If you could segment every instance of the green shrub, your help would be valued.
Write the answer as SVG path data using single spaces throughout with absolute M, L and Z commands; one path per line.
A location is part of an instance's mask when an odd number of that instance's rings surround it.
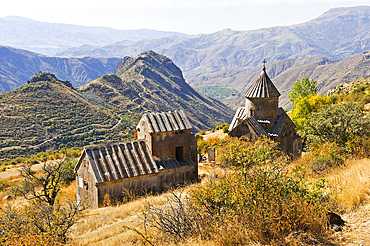
M 23 157 L 18 157 L 14 159 L 16 160 L 15 161 L 17 164 L 22 163 L 27 159 Z
M 2 191 L 11 186 L 11 184 L 5 181 L 1 180 L 0 181 L 0 191 Z
M 217 160 L 221 165 L 239 169 L 246 172 L 252 167 L 258 165 L 264 165 L 268 163 L 276 161 L 281 155 L 276 143 L 268 138 L 262 138 L 254 143 L 245 141 L 242 141 L 237 138 L 232 138 L 225 142 L 224 142 L 218 150 L 218 158 Z
M 326 214 L 329 204 L 322 191 L 325 186 L 325 181 L 321 180 L 309 186 L 305 180 L 292 177 L 281 171 L 281 165 L 264 168 L 253 168 L 246 176 L 239 173 L 227 175 L 219 180 L 210 182 L 205 185 L 194 188 L 189 193 L 189 198 L 193 207 L 189 209 L 195 213 L 201 223 L 201 231 L 205 233 L 204 237 L 209 238 L 217 237 L 220 230 L 226 233 L 226 245 L 240 244 L 248 240 L 253 239 L 266 244 L 280 240 L 290 234 L 304 231 L 316 234 L 325 231 L 327 221 Z M 244 231 L 238 238 L 228 237 L 227 233 L 238 235 L 236 231 Z
M 291 174 L 284 169 L 288 160 L 275 146 L 274 142 L 268 139 L 262 139 L 254 143 L 240 141 L 236 139 L 232 139 L 222 146 L 225 164 L 234 168 L 234 172 L 226 172 L 223 176 L 210 179 L 206 182 L 193 187 L 187 192 L 188 196 L 181 200 L 178 195 L 173 198 L 170 205 L 167 209 L 150 207 L 145 213 L 149 227 L 155 227 L 159 232 L 156 239 L 163 240 L 172 243 L 185 240 L 190 237 L 211 240 L 217 244 L 224 245 L 237 245 L 255 242 L 272 245 L 284 245 L 289 243 L 283 241 L 290 235 L 295 235 L 299 238 L 301 233 L 310 233 L 310 235 L 319 235 L 325 232 L 327 225 L 327 219 L 326 215 L 330 205 L 328 197 L 323 192 L 327 187 L 326 180 L 320 179 L 314 183 L 310 183 L 301 176 Z M 311 242 L 304 243 L 317 243 L 313 237 Z
M 197 149 L 198 153 L 201 153 L 202 154 L 206 152 L 208 147 L 210 147 L 210 143 L 202 138 L 203 139 L 199 138 L 197 142 Z

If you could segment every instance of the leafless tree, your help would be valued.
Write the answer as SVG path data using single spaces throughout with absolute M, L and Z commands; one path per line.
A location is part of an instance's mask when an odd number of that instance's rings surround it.
M 57 161 L 51 162 L 44 161 L 42 169 L 43 174 L 38 174 L 31 168 L 36 164 L 26 164 L 22 167 L 20 171 L 21 175 L 24 179 L 21 184 L 13 189 L 13 193 L 17 195 L 23 195 L 26 199 L 31 200 L 36 200 L 47 203 L 51 206 L 53 206 L 56 200 L 57 196 L 61 189 L 73 176 L 73 169 L 71 168 L 70 161 L 66 159 Z

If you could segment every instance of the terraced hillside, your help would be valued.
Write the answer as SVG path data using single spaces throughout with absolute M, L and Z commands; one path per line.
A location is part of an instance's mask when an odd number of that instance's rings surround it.
M 61 81 L 51 78 L 40 81 L 29 83 L 10 92 L 0 95 L 0 157 L 9 157 L 15 154 L 34 152 L 51 148 L 60 148 L 73 145 L 80 146 L 100 141 L 109 137 L 109 133 L 120 122 L 120 117 L 88 101 L 72 88 L 67 86 Z
M 168 58 L 152 51 L 147 51 L 136 57 L 127 57 L 121 60 L 118 64 L 115 71 L 115 75 L 105 75 L 94 81 L 79 88 L 80 92 L 86 97 L 98 104 L 105 103 L 106 107 L 118 112 L 123 113 L 136 112 L 136 113 L 184 110 L 196 131 L 213 127 L 222 123 L 229 122 L 232 116 L 230 109 L 219 101 L 198 92 L 188 85 L 184 79 L 181 70 Z
M 219 124 L 229 122 L 231 117 L 231 110 L 221 102 L 199 93 L 188 85 L 182 76 L 181 70 L 173 64 L 171 60 L 152 51 L 148 51 L 136 57 L 126 57 L 117 66 L 115 75 L 105 75 L 78 89 L 73 89 L 71 82 L 58 80 L 53 74 L 39 72 L 27 84 L 7 93 L 0 95 L 0 159 L 32 154 L 50 149 L 59 149 L 65 147 L 81 147 L 91 144 L 124 141 L 131 137 L 133 129 L 144 112 L 156 112 L 180 110 L 184 110 L 193 126 L 193 131 L 212 128 Z

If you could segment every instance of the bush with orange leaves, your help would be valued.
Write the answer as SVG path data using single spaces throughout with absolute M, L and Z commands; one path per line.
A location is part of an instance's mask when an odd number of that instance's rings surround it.
M 187 193 L 187 197 L 183 199 L 174 199 L 175 205 L 171 204 L 170 209 L 147 209 L 146 216 L 148 226 L 155 227 L 159 232 L 153 240 L 164 241 L 170 243 L 189 240 L 189 238 L 213 241 L 217 244 L 224 245 L 246 244 L 254 242 L 265 244 L 272 244 L 285 245 L 286 236 L 295 237 L 299 242 L 301 235 L 309 233 L 315 241 L 315 235 L 321 235 L 325 233 L 327 228 L 327 219 L 326 214 L 330 205 L 328 197 L 324 195 L 323 191 L 326 187 L 326 181 L 321 179 L 311 184 L 301 176 L 289 173 L 285 168 L 289 161 L 275 148 L 271 148 L 275 143 L 267 139 L 262 139 L 254 143 L 247 143 L 234 139 L 224 146 L 226 163 L 234 168 L 235 172 L 225 172 L 224 176 L 211 179 L 207 182 L 192 187 Z

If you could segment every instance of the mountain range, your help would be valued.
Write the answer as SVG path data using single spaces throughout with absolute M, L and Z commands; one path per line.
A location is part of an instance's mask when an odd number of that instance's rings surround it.
M 69 82 L 60 80 L 52 74 L 44 72 L 39 72 L 29 80 L 27 84 L 6 93 L 0 94 L 0 158 L 12 158 L 18 155 L 27 155 L 48 149 L 67 147 L 81 147 L 85 145 L 126 140 L 132 136 L 132 130 L 143 113 L 148 112 L 155 112 L 184 110 L 193 126 L 193 131 L 212 128 L 222 123 L 229 122 L 232 116 L 232 111 L 221 102 L 200 93 L 195 90 L 186 83 L 179 68 L 168 58 L 152 51 L 148 51 L 135 57 L 126 57 L 119 62 L 115 69 L 115 74 L 101 76 L 97 79 L 78 88 L 73 88 Z
M 358 6 L 360 7 L 335 8 L 310 21 L 300 24 L 288 26 L 282 26 L 245 31 L 237 31 L 226 29 L 215 33 L 186 36 L 180 37 L 176 36 L 157 39 L 132 41 L 124 41 L 100 47 L 86 46 L 72 48 L 56 54 L 62 56 L 78 56 L 82 55 L 110 57 L 117 57 L 132 56 L 148 50 L 153 50 L 170 58 L 186 73 L 191 70 L 199 70 L 216 71 L 231 68 L 252 68 L 258 66 L 264 58 L 269 62 L 277 60 L 290 59 L 305 57 L 323 56 L 332 59 L 345 59 L 366 50 L 370 49 L 370 6 Z
M 288 96 L 291 91 L 291 87 L 296 79 L 300 80 L 305 77 L 316 80 L 319 92 L 324 94 L 330 89 L 344 82 L 348 83 L 361 78 L 370 78 L 370 51 L 365 51 L 344 60 L 334 60 L 323 57 L 315 57 L 292 59 L 287 59 L 280 61 L 274 61 L 266 65 L 266 72 L 281 93 L 280 101 L 280 105 L 286 109 L 291 109 L 291 104 Z M 227 69 L 215 72 L 193 71 L 187 74 L 187 80 L 192 82 L 191 86 L 197 87 L 211 85 L 223 86 L 236 89 L 240 92 L 235 96 L 224 99 L 223 102 L 234 108 L 244 102 L 244 94 L 250 85 L 258 76 L 262 70 L 262 66 L 251 69 Z
M 94 46 L 101 45 L 106 45 L 124 40 L 135 40 L 157 38 L 172 36 L 185 36 L 188 34 L 177 32 L 158 31 L 149 29 L 129 30 L 119 30 L 103 27 L 90 27 L 77 25 L 53 23 L 41 22 L 22 17 L 14 16 L 9 16 L 4 18 L 0 18 L 0 45 L 9 46 L 16 48 L 23 49 L 47 55 L 53 55 L 69 48 L 80 46 L 85 44 Z
M 87 44 L 57 54 L 69 58 L 51 57 L 7 47 L 0 47 L 0 92 L 6 92 L 26 83 L 26 80 L 39 71 L 51 72 L 61 79 L 70 81 L 77 88 L 103 75 L 113 74 L 117 63 L 123 57 L 136 55 L 149 50 L 153 50 L 171 59 L 183 72 L 186 82 L 193 87 L 198 87 L 219 85 L 238 90 L 239 94 L 223 99 L 226 104 L 235 107 L 243 99 L 242 95 L 246 89 L 257 77 L 260 72 L 262 59 L 268 59 L 267 72 L 282 93 L 281 102 L 282 107 L 290 108 L 290 103 L 287 96 L 295 80 L 306 76 L 318 81 L 321 93 L 325 93 L 329 89 L 343 82 L 350 82 L 359 78 L 369 76 L 367 69 L 367 55 L 366 50 L 370 50 L 370 6 L 360 6 L 345 8 L 335 8 L 312 20 L 301 24 L 246 31 L 235 31 L 227 29 L 215 33 L 186 36 L 180 36 L 135 40 L 126 40 L 103 46 L 98 46 Z M 47 43 L 47 36 L 40 35 L 40 44 Z M 70 34 L 64 36 L 73 35 L 73 28 Z
M 126 57 L 120 61 L 116 67 L 114 75 L 105 75 L 79 88 L 79 92 L 92 101 L 103 101 L 113 109 L 113 111 L 121 113 L 132 112 L 142 113 L 147 112 L 173 111 L 183 109 L 196 131 L 227 122 L 231 119 L 232 115 L 229 108 L 219 101 L 200 93 L 192 88 L 185 80 L 180 69 L 168 58 L 152 51 L 148 51 L 134 57 Z
M 34 74 L 40 71 L 48 72 L 54 74 L 59 78 L 63 80 L 70 80 L 74 87 L 81 86 L 105 74 L 112 74 L 117 64 L 120 59 L 116 58 L 89 57 L 71 58 L 67 58 L 51 57 L 24 50 L 17 49 L 9 47 L 0 46 L 0 93 L 7 92 L 25 84 Z

